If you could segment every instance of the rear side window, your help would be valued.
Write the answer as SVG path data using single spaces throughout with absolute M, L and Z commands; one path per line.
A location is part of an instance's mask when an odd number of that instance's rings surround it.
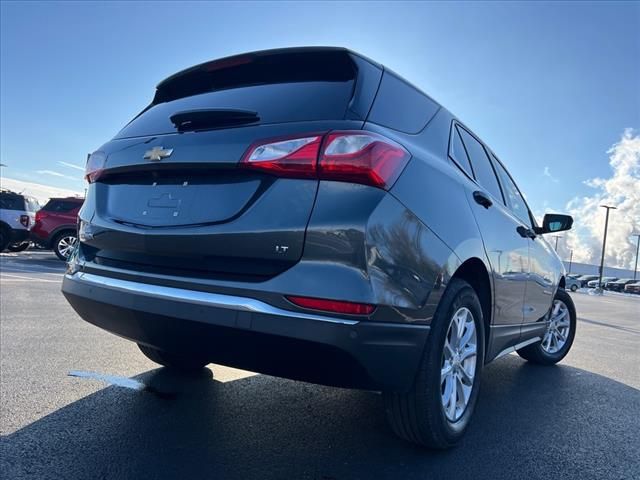
M 8 210 L 16 210 L 25 211 L 25 202 L 24 197 L 14 194 L 2 194 L 0 197 L 0 208 Z
M 43 208 L 44 211 L 53 212 L 68 212 L 80 206 L 79 202 L 60 200 L 50 200 Z
M 482 144 L 463 128 L 458 127 L 464 144 L 471 161 L 477 182 L 483 187 L 487 189 L 492 196 L 503 201 L 502 193 L 496 175 L 490 160 Z
M 420 132 L 437 112 L 439 108 L 438 104 L 427 96 L 390 71 L 385 71 L 378 92 L 367 121 L 409 134 L 416 134 Z
M 515 216 L 528 225 L 531 225 L 528 208 L 519 190 L 502 164 L 492 155 L 493 161 L 493 165 L 496 167 L 505 196 L 508 208 L 513 212 Z
M 177 132 L 177 128 L 170 119 L 173 114 L 196 110 L 231 109 L 254 112 L 257 118 L 256 123 L 265 124 L 271 123 L 344 119 L 354 91 L 357 72 L 356 65 L 346 51 L 323 51 L 280 54 L 261 57 L 248 56 L 214 62 L 195 67 L 168 79 L 159 85 L 153 103 L 119 132 L 116 138 L 132 137 Z
M 450 149 L 449 155 L 457 164 L 461 169 L 467 173 L 469 177 L 474 178 L 473 170 L 461 139 L 457 126 L 452 127 L 452 133 Z

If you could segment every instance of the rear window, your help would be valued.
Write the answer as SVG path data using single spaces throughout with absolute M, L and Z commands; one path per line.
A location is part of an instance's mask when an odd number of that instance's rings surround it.
M 202 65 L 178 74 L 159 84 L 154 100 L 150 106 L 120 131 L 116 138 L 133 137 L 178 132 L 170 117 L 179 112 L 207 109 L 234 109 L 255 112 L 261 124 L 285 122 L 343 119 L 354 91 L 357 72 L 356 66 L 347 52 L 339 51 L 291 53 L 255 57 L 251 55 Z
M 74 209 L 80 207 L 81 203 L 75 201 L 61 200 L 50 200 L 43 208 L 44 211 L 53 212 L 68 212 Z

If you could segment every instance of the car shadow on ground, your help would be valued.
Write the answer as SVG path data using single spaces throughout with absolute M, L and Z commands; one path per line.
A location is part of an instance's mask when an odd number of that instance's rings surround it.
M 376 393 L 329 388 L 260 375 L 224 383 L 215 380 L 208 370 L 192 377 L 179 377 L 165 369 L 151 370 L 134 378 L 147 384 L 147 392 L 112 386 L 81 399 L 3 438 L 2 443 L 2 478 L 64 478 L 68 480 L 94 478 L 209 478 L 232 479 L 267 478 L 291 479 L 456 478 L 638 478 L 640 391 L 608 378 L 568 366 L 542 367 L 531 365 L 514 356 L 507 356 L 485 368 L 481 395 L 472 425 L 460 446 L 445 452 L 424 450 L 395 438 L 385 423 L 382 397 Z

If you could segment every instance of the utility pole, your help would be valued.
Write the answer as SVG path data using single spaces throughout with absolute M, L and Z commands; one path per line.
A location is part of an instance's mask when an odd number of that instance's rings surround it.
M 571 248 L 570 252 L 569 269 L 569 273 L 568 271 L 569 275 L 571 273 L 572 263 L 573 250 Z
M 604 263 L 605 253 L 607 234 L 608 225 L 609 213 L 611 209 L 618 209 L 614 206 L 601 205 L 600 207 L 605 208 L 606 210 L 605 226 L 604 231 L 602 253 L 600 267 L 599 271 L 598 288 L 602 292 L 602 280 Z
M 555 250 L 557 253 L 558 249 L 558 240 L 563 237 L 560 235 L 556 235 L 552 236 L 555 238 Z
M 640 233 L 635 233 L 631 235 L 637 237 L 636 260 L 635 259 L 634 275 L 634 279 L 635 281 L 637 276 L 638 260 L 638 256 L 640 252 Z

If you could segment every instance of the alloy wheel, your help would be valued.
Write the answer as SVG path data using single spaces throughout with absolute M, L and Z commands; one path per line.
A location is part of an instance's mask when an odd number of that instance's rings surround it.
M 570 324 L 569 311 L 567 306 L 563 301 L 556 299 L 553 304 L 550 321 L 542 341 L 541 346 L 546 353 L 555 354 L 563 348 L 569 338 L 570 328 Z
M 465 411 L 470 399 L 473 387 L 476 370 L 477 344 L 477 333 L 473 315 L 467 307 L 461 307 L 453 315 L 449 325 L 443 351 L 441 371 L 441 399 L 445 415 L 449 421 L 454 422 L 460 419 Z
M 70 235 L 67 235 L 60 238 L 58 242 L 58 250 L 63 257 L 68 258 L 72 252 L 78 239 L 74 236 Z

